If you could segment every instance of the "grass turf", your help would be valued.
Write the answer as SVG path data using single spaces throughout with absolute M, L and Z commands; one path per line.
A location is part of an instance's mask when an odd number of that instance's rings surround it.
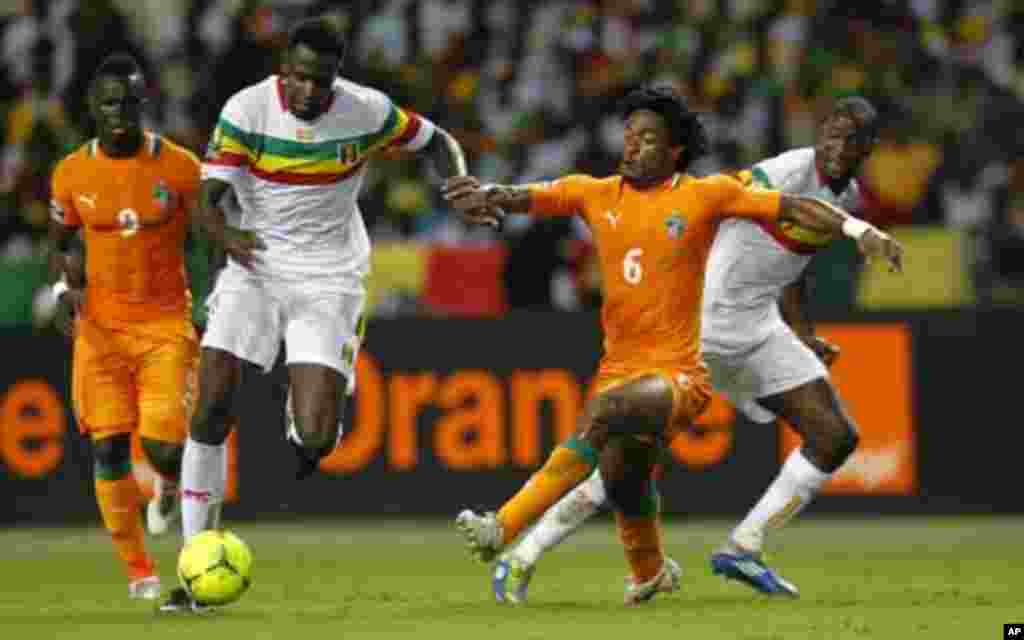
M 765 599 L 744 586 L 709 575 L 708 556 L 728 529 L 730 522 L 672 522 L 666 527 L 666 548 L 684 567 L 683 591 L 631 610 L 621 606 L 625 563 L 609 520 L 595 522 L 541 562 L 527 607 L 511 608 L 494 604 L 485 567 L 469 560 L 448 522 L 311 520 L 292 523 L 232 523 L 230 527 L 251 544 L 255 558 L 252 588 L 240 602 L 206 616 L 154 614 L 153 604 L 127 600 L 127 587 L 105 533 L 98 527 L 0 530 L 0 627 L 8 638 L 69 638 L 94 640 L 182 638 L 184 633 L 216 640 L 270 638 L 302 639 L 329 632 L 336 638 L 389 637 L 518 639 L 578 638 L 620 640 L 631 636 L 715 639 L 964 639 L 1001 637 L 1003 623 L 1024 621 L 1020 555 L 1024 518 L 803 519 L 775 537 L 771 562 L 803 592 L 800 600 Z M 167 587 L 174 584 L 175 538 L 151 542 Z

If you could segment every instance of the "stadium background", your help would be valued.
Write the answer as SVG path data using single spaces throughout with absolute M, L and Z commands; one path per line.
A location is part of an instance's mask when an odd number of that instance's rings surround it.
M 61 156 L 91 135 L 83 102 L 86 83 L 98 61 L 111 52 L 131 50 L 147 68 L 153 101 L 149 125 L 200 153 L 225 98 L 274 70 L 284 32 L 297 17 L 328 11 L 352 34 L 344 75 L 375 86 L 454 132 L 468 149 L 472 171 L 486 179 L 514 182 L 555 177 L 576 170 L 605 174 L 614 170 L 622 129 L 612 106 L 628 87 L 644 81 L 672 82 L 684 90 L 713 130 L 714 152 L 694 169 L 701 173 L 736 168 L 813 139 L 815 121 L 835 97 L 856 92 L 872 99 L 882 112 L 881 142 L 864 169 L 868 219 L 889 228 L 907 245 L 907 274 L 897 279 L 860 263 L 851 242 L 841 242 L 814 259 L 813 313 L 844 349 L 835 377 L 864 429 L 864 445 L 814 511 L 986 512 L 1022 509 L 1004 471 L 1014 467 L 1013 381 L 999 367 L 1017 347 L 1024 282 L 1024 11 L 1013 2 L 832 2 L 728 0 L 581 2 L 514 2 L 502 0 L 390 0 L 381 2 L 58 0 L 6 3 L 0 27 L 0 115 L 4 120 L 0 172 L 0 350 L 11 354 L 0 367 L 0 524 L 95 521 L 88 445 L 78 436 L 66 400 L 70 350 L 49 326 L 41 245 L 47 216 L 48 172 Z M 276 514 L 449 514 L 465 503 L 493 504 L 510 493 L 542 460 L 551 443 L 569 427 L 597 358 L 599 283 L 586 230 L 576 223 L 512 217 L 502 232 L 467 227 L 445 210 L 437 195 L 438 178 L 419 159 L 396 157 L 373 165 L 361 205 L 375 243 L 370 326 L 353 421 L 343 446 L 323 465 L 328 473 L 298 488 L 280 446 L 283 376 L 249 381 L 234 449 L 232 517 L 272 517 Z M 781 428 L 752 426 L 719 400 L 703 422 L 706 430 L 675 442 L 665 492 L 670 514 L 740 514 L 773 476 L 789 442 Z M 196 295 L 201 299 L 208 284 L 202 240 L 190 244 Z

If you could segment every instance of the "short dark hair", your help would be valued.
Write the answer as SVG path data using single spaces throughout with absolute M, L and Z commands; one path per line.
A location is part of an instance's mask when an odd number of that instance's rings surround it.
M 692 162 L 710 151 L 710 141 L 706 130 L 697 113 L 690 110 L 686 98 L 672 87 L 664 85 L 643 87 L 632 91 L 622 100 L 621 109 L 624 118 L 628 118 L 633 112 L 640 110 L 649 110 L 659 114 L 665 121 L 670 133 L 670 139 L 673 145 L 682 145 L 684 149 L 677 162 L 677 169 L 684 172 Z
M 346 47 L 345 35 L 341 26 L 336 20 L 326 16 L 319 16 L 300 21 L 293 26 L 289 34 L 288 43 L 288 50 L 290 51 L 300 44 L 305 45 L 318 54 L 328 54 L 337 56 L 339 60 L 344 58 Z
M 125 53 L 114 53 L 103 60 L 98 67 L 94 75 L 94 80 L 107 76 L 125 79 L 138 75 L 141 79 L 144 74 L 141 66 L 138 62 L 132 55 Z
M 874 140 L 878 137 L 879 119 L 878 112 L 869 100 L 861 96 L 853 95 L 841 98 L 836 101 L 829 116 L 845 115 L 854 120 L 861 136 L 868 140 Z

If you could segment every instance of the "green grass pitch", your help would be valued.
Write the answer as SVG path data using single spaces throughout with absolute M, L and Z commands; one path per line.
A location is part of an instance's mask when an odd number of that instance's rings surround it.
M 251 544 L 255 558 L 253 586 L 241 601 L 207 616 L 155 614 L 151 604 L 128 600 L 126 586 L 105 533 L 99 528 L 12 529 L 0 531 L 0 628 L 8 639 L 153 640 L 167 638 L 228 639 L 384 638 L 518 640 L 572 638 L 621 640 L 651 638 L 783 640 L 798 639 L 980 639 L 1001 637 L 1003 623 L 1024 621 L 1023 561 L 1024 519 L 987 517 L 824 519 L 809 517 L 775 536 L 771 559 L 803 592 L 799 601 L 767 599 L 738 584 L 709 575 L 708 556 L 728 529 L 730 522 L 671 522 L 665 531 L 666 550 L 684 566 L 683 591 L 630 610 L 621 606 L 625 563 L 610 520 L 597 521 L 542 562 L 535 578 L 530 605 L 516 609 L 494 604 L 485 567 L 469 560 L 449 523 L 436 520 L 416 521 L 315 520 L 290 523 L 231 523 L 230 527 Z M 167 587 L 174 584 L 176 540 L 172 537 L 152 542 Z

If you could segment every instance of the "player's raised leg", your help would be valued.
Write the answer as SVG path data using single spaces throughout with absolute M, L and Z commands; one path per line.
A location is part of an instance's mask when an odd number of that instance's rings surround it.
M 597 467 L 599 453 L 606 443 L 610 426 L 618 426 L 624 424 L 633 405 L 619 390 L 597 393 L 588 403 L 578 421 L 576 433 L 564 443 L 556 447 L 540 470 L 534 473 L 524 486 L 495 513 L 477 513 L 470 510 L 463 510 L 456 519 L 456 527 L 464 538 L 472 555 L 485 562 L 490 562 L 503 549 L 570 491 L 588 477 Z
M 542 516 L 535 526 L 530 529 L 509 552 L 503 554 L 495 565 L 492 576 L 492 585 L 497 601 L 518 604 L 526 602 L 529 587 L 538 561 L 545 552 L 554 548 L 580 528 L 587 520 L 600 511 L 607 498 L 600 471 L 595 471 L 590 477 L 567 494 Z
M 290 417 L 287 437 L 298 458 L 297 479 L 304 479 L 315 472 L 321 459 L 333 451 L 341 434 L 348 380 L 340 371 L 320 364 L 306 363 L 292 363 L 288 365 L 290 379 L 289 408 Z
M 783 526 L 810 502 L 822 486 L 856 449 L 858 437 L 854 422 L 842 405 L 833 386 L 826 378 L 819 378 L 790 390 L 757 399 L 758 403 L 787 421 L 803 439 L 802 447 L 792 452 L 783 465 L 778 475 L 762 497 L 732 533 L 726 545 L 712 556 L 712 571 L 744 582 L 762 593 L 798 596 L 797 588 L 766 566 L 762 557 L 763 542 L 768 531 Z

